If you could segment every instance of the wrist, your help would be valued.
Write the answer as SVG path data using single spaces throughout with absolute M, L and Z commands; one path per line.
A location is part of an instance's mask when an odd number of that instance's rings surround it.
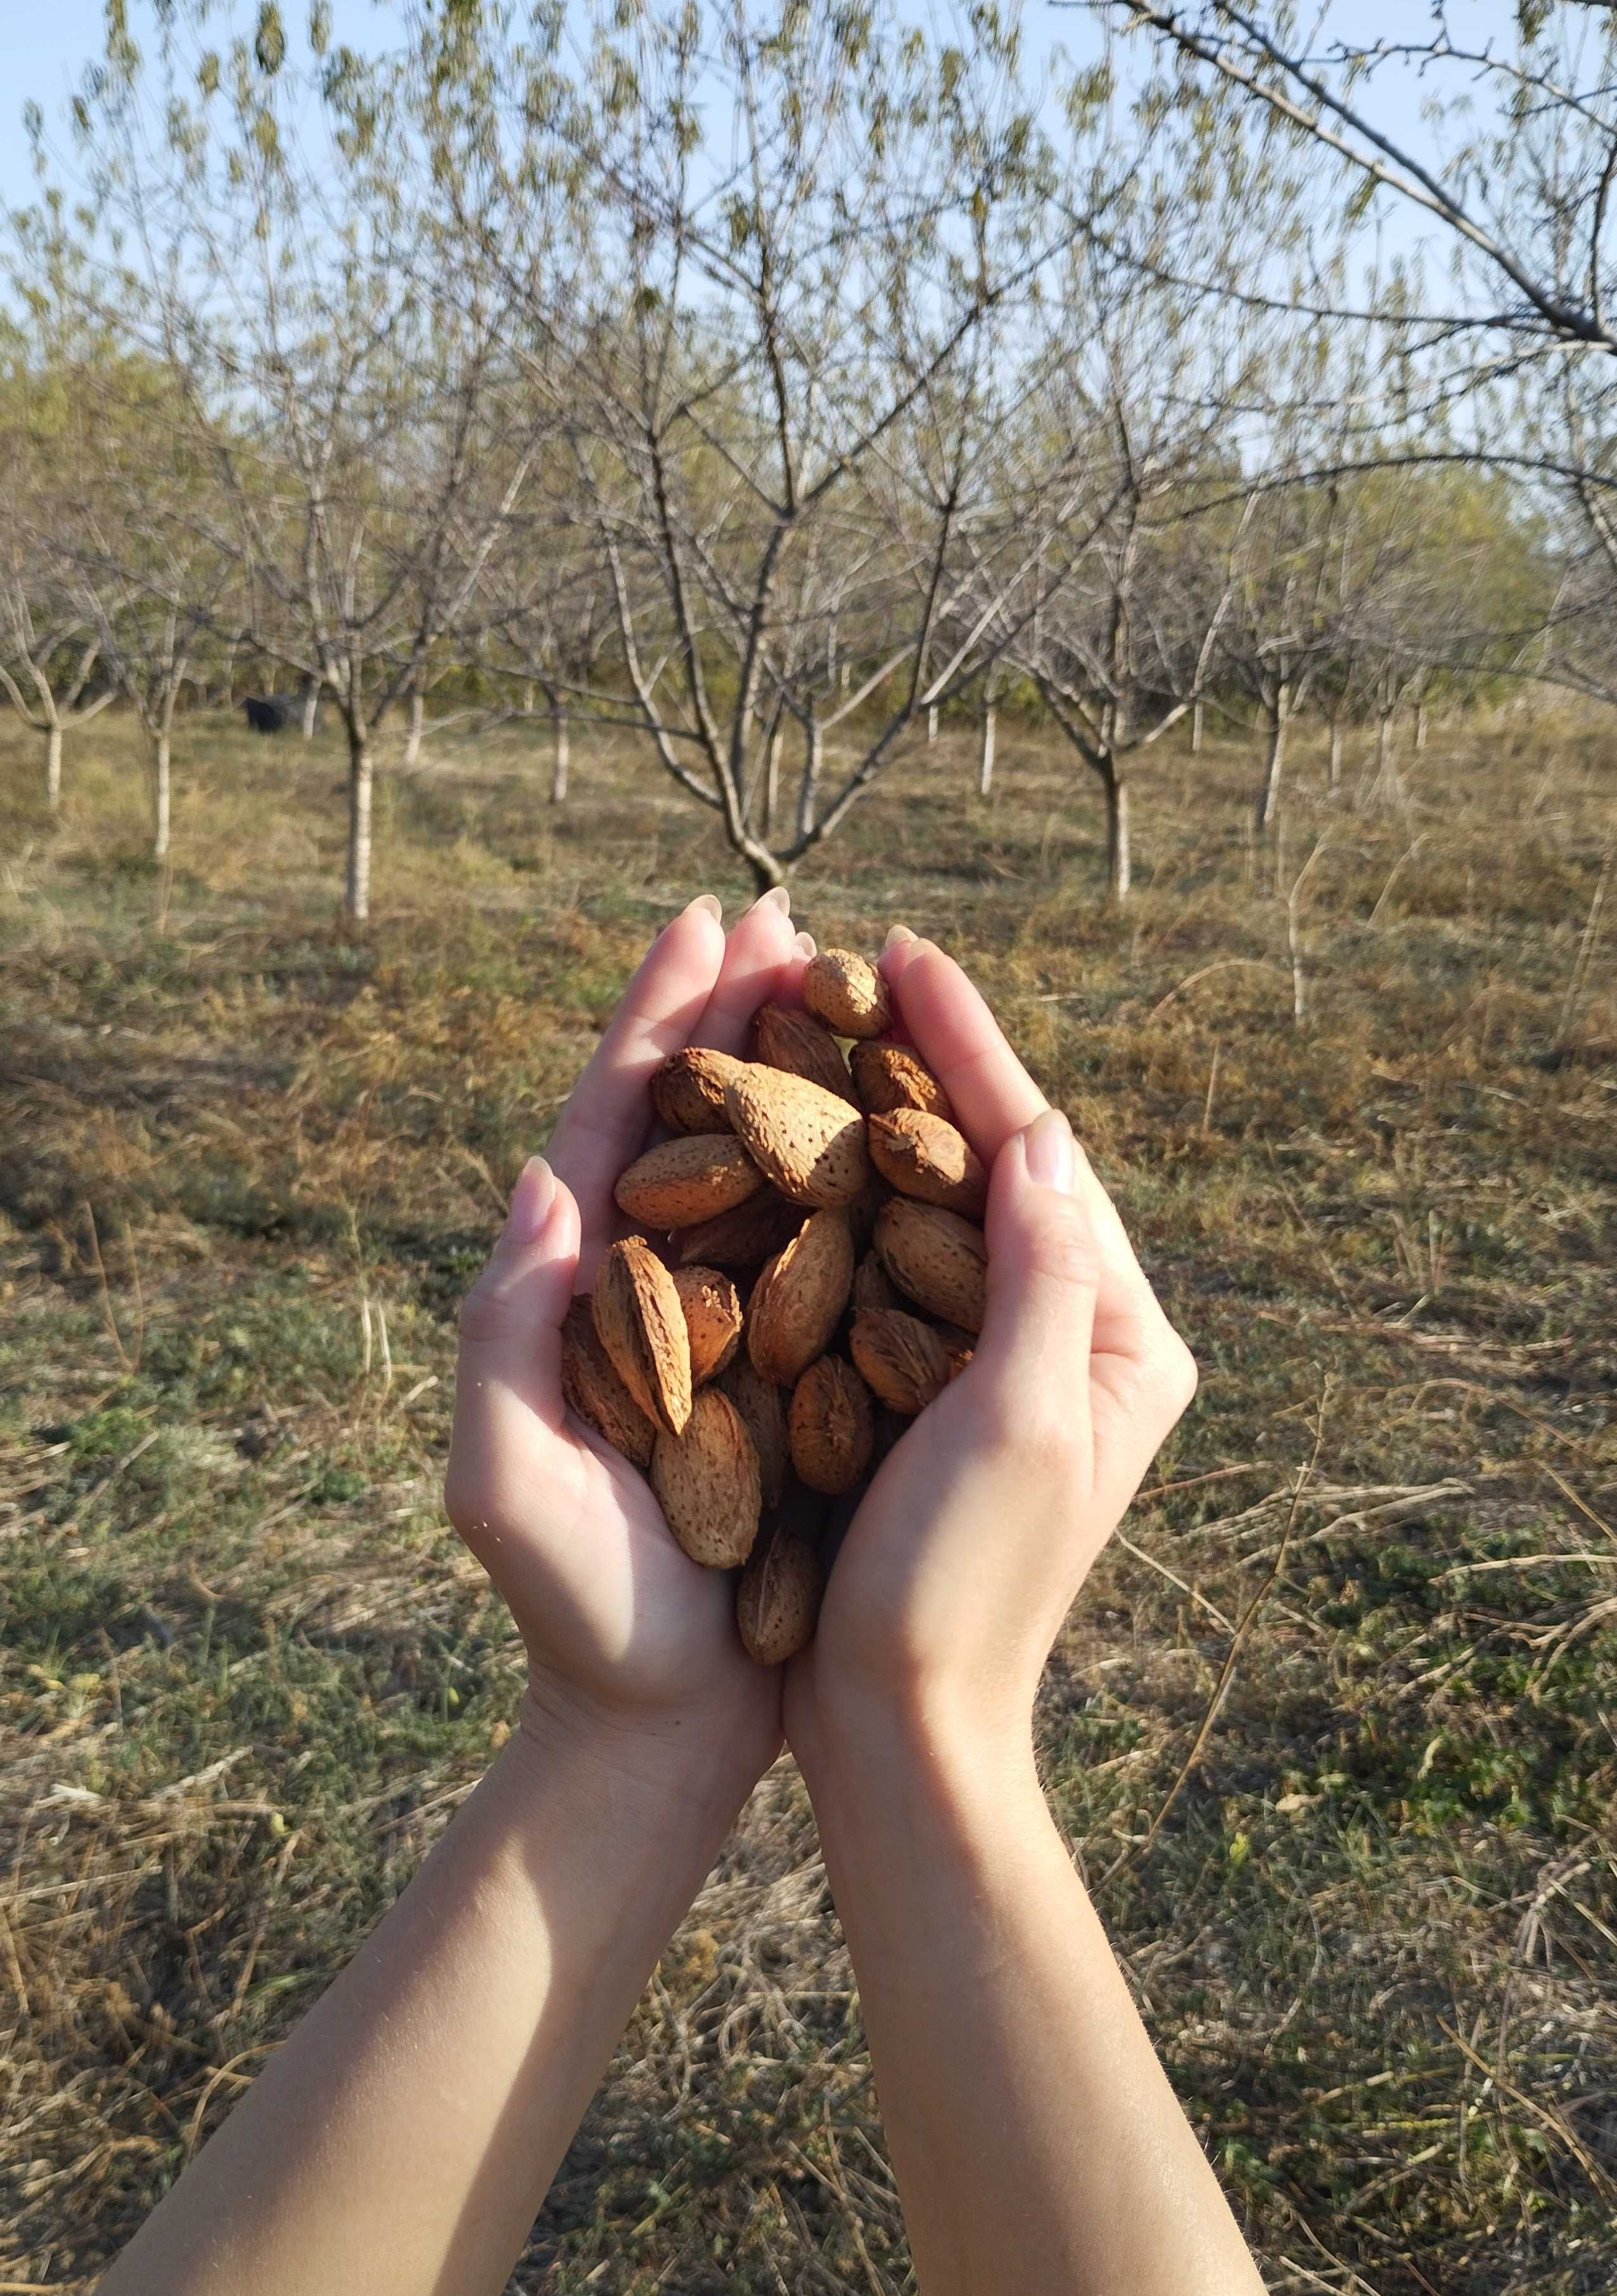
M 739 1710 L 734 1702 L 710 1701 L 683 1708 L 635 1709 L 604 1703 L 583 1687 L 531 1664 L 515 1731 L 505 1752 L 519 1781 L 540 1781 L 563 1769 L 586 1777 L 595 1773 L 615 1795 L 644 1800 L 652 1812 L 677 1808 L 709 1818 L 718 1812 L 728 1824 L 780 1751 L 779 1724 L 751 1704 Z
M 898 1807 L 952 1824 L 973 1824 L 979 1816 L 1042 1800 L 1032 1736 L 1031 1713 L 1016 1707 L 984 1712 L 969 1699 L 937 1684 L 900 1696 L 886 1686 L 878 1693 L 826 1687 L 811 1702 L 788 1705 L 791 1747 L 822 1825 L 828 1816 L 868 1812 L 878 1821 Z

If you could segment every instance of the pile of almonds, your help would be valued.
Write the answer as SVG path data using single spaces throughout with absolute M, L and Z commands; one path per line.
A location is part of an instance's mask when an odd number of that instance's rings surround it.
M 617 1203 L 641 1231 L 608 1249 L 590 1298 L 576 1300 L 563 1333 L 563 1382 L 568 1402 L 599 1434 L 649 1476 L 672 1533 L 695 1562 L 720 1570 L 741 1567 L 737 1616 L 745 1646 L 759 1663 L 777 1664 L 812 1638 L 824 1579 L 818 1546 L 833 1499 L 853 1490 L 902 1430 L 968 1362 L 984 1308 L 986 1171 L 958 1128 L 944 1089 L 911 1049 L 893 1040 L 886 988 L 876 969 L 859 955 L 830 949 L 813 958 L 802 977 L 803 1010 L 768 1004 L 757 1013 L 753 1061 L 690 1047 L 671 1055 L 652 1083 L 656 1111 L 671 1136 L 637 1158 L 617 1181 Z

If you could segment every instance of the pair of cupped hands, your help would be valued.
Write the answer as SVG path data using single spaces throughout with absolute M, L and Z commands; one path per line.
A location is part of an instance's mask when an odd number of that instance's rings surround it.
M 560 1325 L 623 1223 L 612 1190 L 653 1126 L 649 1080 L 668 1054 L 688 1044 L 744 1055 L 754 1013 L 765 1002 L 793 1004 L 813 942 L 793 929 L 784 892 L 764 895 L 725 935 L 718 900 L 703 895 L 672 920 L 644 958 L 556 1126 L 548 1155 L 524 1167 L 490 1260 L 462 1305 L 454 1426 L 445 1492 L 450 1518 L 509 1604 L 528 1653 L 525 1726 L 543 1731 L 578 1723 L 622 1749 L 624 1762 L 709 1759 L 751 1784 L 788 1740 L 805 1766 L 882 1731 L 921 1749 L 951 1734 L 978 1746 L 1025 1741 L 1038 1678 L 1066 1611 L 1195 1387 L 1194 1364 L 1144 1278 L 1117 1213 L 1060 1113 L 1049 1109 L 962 969 L 933 943 L 895 927 L 879 960 L 902 1031 L 946 1088 L 960 1127 L 991 1169 L 987 1315 L 972 1361 L 891 1449 L 862 1498 L 836 1554 L 814 1641 L 785 1668 L 759 1669 L 738 1640 L 732 1578 L 693 1564 L 673 1539 L 644 1478 L 567 1412 L 560 1383 Z

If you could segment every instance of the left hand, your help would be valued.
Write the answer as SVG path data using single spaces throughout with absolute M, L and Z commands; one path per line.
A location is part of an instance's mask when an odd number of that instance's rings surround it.
M 546 1164 L 534 1159 L 518 1179 L 505 1229 L 462 1308 L 454 1422 L 445 1495 L 450 1519 L 507 1600 L 528 1651 L 527 1726 L 605 1726 L 630 1760 L 666 1774 L 667 1755 L 722 1768 L 744 1794 L 780 1749 L 780 1673 L 756 1668 L 744 1652 L 734 1626 L 734 1578 L 691 1562 L 673 1539 L 645 1477 L 567 1412 L 560 1388 L 560 1326 L 575 1292 L 588 1289 L 606 1245 L 625 1230 L 612 1197 L 616 1177 L 641 1150 L 652 1122 L 649 1082 L 667 1054 L 689 1043 L 739 1054 L 756 1009 L 768 1000 L 793 1000 L 806 955 L 779 898 L 766 897 L 746 913 L 726 940 L 714 899 L 704 896 L 672 921 L 642 963 L 557 1124 Z

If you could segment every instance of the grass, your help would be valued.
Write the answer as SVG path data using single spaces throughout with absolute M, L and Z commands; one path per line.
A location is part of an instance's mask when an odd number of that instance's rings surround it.
M 1401 2296 L 1572 2296 L 1617 2281 L 1617 1339 L 1613 916 L 1585 931 L 1617 826 L 1617 747 L 1606 727 L 1509 718 L 1440 731 L 1392 812 L 1325 804 L 1314 760 L 1298 761 L 1278 850 L 1241 833 L 1252 759 L 1237 742 L 1153 765 L 1136 796 L 1141 890 L 1121 918 L 1098 907 L 1097 806 L 1082 774 L 1038 737 L 1005 733 L 993 803 L 979 805 L 964 733 L 917 750 L 799 882 L 796 912 L 822 939 L 870 947 L 896 916 L 956 948 L 1090 1146 L 1204 1368 L 1203 1396 L 1074 1614 L 1041 1702 L 1043 1771 L 1159 2046 L 1277 2290 Z M 708 822 L 623 747 L 579 757 L 572 803 L 546 806 L 543 761 L 513 736 L 459 744 L 380 793 L 375 930 L 358 949 L 334 931 L 343 810 L 336 748 L 185 728 L 171 877 L 148 868 L 137 751 L 105 718 L 69 746 L 61 826 L 37 810 L 37 760 L 0 718 L 0 1642 L 1 2284 L 85 2289 L 398 1889 L 510 1726 L 519 1676 L 508 1621 L 439 1518 L 456 1300 L 648 933 L 698 886 L 745 897 Z M 785 1763 L 762 1785 L 643 2005 L 511 2284 L 533 2292 L 901 2292 L 911 2283 L 848 1969 L 796 1773 Z M 1319 844 L 1296 908 L 1309 1021 L 1295 1028 L 1286 896 Z

